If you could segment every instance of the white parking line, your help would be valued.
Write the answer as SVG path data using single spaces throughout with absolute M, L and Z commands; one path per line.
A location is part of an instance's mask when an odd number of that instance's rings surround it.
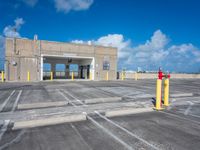
M 75 99 L 73 100 L 75 100 L 81 104 L 85 106 L 89 106 L 85 104 L 80 100 L 76 97 L 69 93 L 68 91 L 64 90 L 62 91 L 67 94 L 73 98 Z M 73 103 L 72 100 L 71 103 Z
M 187 114 L 194 117 L 200 118 L 200 116 L 192 114 Z
M 145 140 L 141 138 L 135 134 L 131 132 L 125 128 L 114 122 L 106 117 L 102 115 L 97 111 L 94 112 L 101 117 L 103 119 L 107 121 L 113 125 L 117 127 L 125 132 L 135 138 L 139 140 L 140 141 L 141 141 L 152 148 L 156 150 L 160 150 L 159 149 L 150 143 Z
M 7 143 L 3 144 L 5 145 L 0 146 L 0 150 L 2 150 L 6 148 L 20 140 L 23 135 L 24 135 L 25 131 L 26 130 L 22 130 L 15 138 Z
M 85 142 L 85 144 L 88 148 L 88 150 L 92 150 L 92 149 L 85 140 L 76 127 L 71 123 L 70 124 L 71 126 L 80 138 L 83 142 L 84 144 Z
M 64 100 L 68 100 L 66 101 L 71 104 L 75 107 L 78 107 L 73 103 L 71 102 L 68 97 L 67 97 L 59 90 L 58 89 L 59 94 L 60 94 L 66 99 Z
M 13 90 L 9 96 L 4 102 L 1 106 L 0 104 L 0 113 L 2 111 L 10 99 L 13 94 L 14 94 L 15 90 Z
M 86 114 L 87 118 L 98 127 L 104 131 L 104 132 L 112 137 L 117 141 L 127 148 L 129 150 L 133 150 L 133 148 L 127 144 L 122 140 L 115 135 L 107 129 L 105 128 L 97 122 L 92 118 L 88 116 L 86 112 L 82 112 L 85 114 Z M 70 92 L 65 91 L 65 92 L 76 100 L 80 103 L 85 106 L 89 106 L 85 104 L 81 101 L 76 98 L 76 97 L 69 93 Z M 77 107 L 77 105 L 72 102 L 71 102 L 74 107 Z M 63 97 L 66 97 L 61 91 L 60 94 L 62 93 Z
M 20 90 L 16 99 L 14 103 L 11 111 L 13 112 L 15 109 L 19 101 L 20 97 L 22 93 L 22 90 Z
M 7 128 L 10 122 L 10 120 L 5 120 L 3 125 L 0 131 L 0 141 L 1 141 L 4 134 L 7 130 Z
M 135 134 L 131 132 L 119 125 L 112 121 L 106 117 L 102 115 L 97 111 L 94 111 L 97 115 L 110 123 L 115 126 L 119 128 L 128 134 L 137 139 L 140 141 L 141 141 L 152 148 L 156 150 L 160 150 L 159 149 L 150 143 L 145 140 L 141 138 Z M 125 143 L 127 147 L 128 145 L 127 149 L 129 146 L 132 150 L 133 148 L 131 147 L 123 141 L 113 134 L 113 133 L 109 131 L 111 133 L 107 133 L 111 136 L 117 140 L 117 141 L 124 145 Z M 98 127 L 105 131 L 106 133 L 108 132 L 106 128 L 105 128 L 97 122 L 92 118 L 87 115 L 87 118 L 97 125 L 98 123 Z M 76 97 L 72 95 L 68 92 L 68 94 L 76 100 L 78 99 Z M 87 106 L 89 105 L 87 105 L 82 102 L 81 102 L 83 105 Z M 87 114 L 86 112 L 85 114 Z M 114 137 L 112 136 L 114 135 Z M 120 141 L 118 141 L 119 139 Z M 121 143 L 122 142 L 124 143 Z
M 158 112 L 162 113 L 175 117 L 180 119 L 185 120 L 198 124 L 200 124 L 200 122 L 198 121 L 193 120 L 183 117 L 180 116 L 172 113 L 169 113 L 164 111 L 160 111 Z
M 120 143 L 129 150 L 133 150 L 133 148 L 129 145 L 119 138 L 114 134 L 107 129 L 101 125 L 96 121 L 94 119 L 87 115 L 87 118 L 92 122 L 98 127 L 104 131 L 106 133 L 112 137 L 117 141 Z
M 190 111 L 193 105 L 194 104 L 190 101 L 187 101 L 189 104 L 188 108 L 185 110 L 184 115 L 188 115 L 188 114 Z

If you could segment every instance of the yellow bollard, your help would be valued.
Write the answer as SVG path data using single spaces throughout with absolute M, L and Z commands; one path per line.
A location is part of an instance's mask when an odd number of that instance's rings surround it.
M 157 78 L 156 91 L 156 105 L 155 109 L 158 110 L 162 110 L 161 105 L 161 92 L 162 80 L 158 79 Z
M 138 75 L 136 71 L 135 74 L 135 80 L 138 80 Z
M 164 82 L 164 104 L 165 106 L 169 106 L 169 79 L 165 79 Z
M 4 81 L 4 71 L 2 71 L 1 75 L 1 79 L 3 83 Z
M 106 79 L 108 82 L 109 78 L 109 75 L 107 71 L 106 75 Z
M 92 80 L 92 73 L 90 71 L 90 74 L 89 79 Z
M 72 77 L 71 75 L 72 82 L 74 79 L 74 72 L 72 72 Z
M 50 79 L 52 82 L 53 78 L 53 72 L 50 72 Z
M 122 75 L 122 80 L 124 80 L 124 72 L 122 70 L 121 77 Z
M 28 70 L 27 75 L 27 80 L 29 83 L 30 79 L 30 72 Z

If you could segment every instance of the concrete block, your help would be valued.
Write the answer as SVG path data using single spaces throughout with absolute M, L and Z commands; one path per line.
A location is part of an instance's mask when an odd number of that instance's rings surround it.
M 179 93 L 175 94 L 170 94 L 170 97 L 174 98 L 179 97 L 189 97 L 193 96 L 193 93 Z
M 115 102 L 123 100 L 122 99 L 122 97 L 108 97 L 106 98 L 98 98 L 88 99 L 84 100 L 85 104 L 89 104 L 102 103 Z
M 125 108 L 116 110 L 112 110 L 105 112 L 105 116 L 107 117 L 111 117 L 122 116 L 134 114 L 147 112 L 151 112 L 154 111 L 153 108 L 149 107 L 150 108 Z
M 78 114 L 76 115 L 70 115 L 66 116 L 54 117 L 38 119 L 30 120 L 20 121 L 14 122 L 14 125 L 12 129 L 15 130 L 26 128 L 31 128 L 45 126 L 60 124 L 70 122 L 75 122 L 82 121 L 86 120 L 86 115 L 84 114 Z
M 40 108 L 51 107 L 55 107 L 67 105 L 69 103 L 66 101 L 61 101 L 57 102 L 42 102 L 40 103 L 41 102 L 37 103 L 21 104 L 18 104 L 17 109 L 23 110 L 24 109 L 29 109 Z

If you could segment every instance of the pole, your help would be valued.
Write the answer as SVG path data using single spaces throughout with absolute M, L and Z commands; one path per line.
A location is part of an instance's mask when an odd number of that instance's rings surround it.
M 169 106 L 169 79 L 168 78 L 164 80 L 164 104 L 165 106 Z
M 135 79 L 137 82 L 138 79 L 138 75 L 136 71 L 135 73 Z
M 52 82 L 53 78 L 53 72 L 51 72 L 50 75 L 50 79 Z
M 108 82 L 109 76 L 108 71 L 106 74 L 106 79 Z
M 2 82 L 4 82 L 4 71 L 2 71 L 1 76 Z
M 122 80 L 124 80 L 124 72 L 122 70 L 121 77 L 122 75 Z
M 162 80 L 158 79 L 157 78 L 156 91 L 156 108 L 154 109 L 158 110 L 162 110 L 161 105 L 161 90 Z
M 74 72 L 72 72 L 72 77 L 71 75 L 72 82 L 74 79 Z
M 30 79 L 30 71 L 28 71 L 27 74 L 27 80 L 29 83 Z

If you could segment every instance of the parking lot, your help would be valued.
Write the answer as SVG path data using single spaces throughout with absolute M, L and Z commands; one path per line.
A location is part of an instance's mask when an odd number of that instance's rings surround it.
M 80 150 L 96 149 L 100 150 L 107 149 L 160 149 L 167 150 L 176 149 L 180 150 L 195 149 L 199 149 L 200 145 L 200 80 L 195 79 L 186 79 L 182 80 L 173 78 L 170 82 L 170 101 L 171 105 L 164 111 L 157 111 L 153 110 L 154 104 L 156 80 L 147 80 L 103 81 L 60 81 L 46 82 L 24 83 L 4 83 L 0 84 L 0 150 L 7 149 L 29 149 L 33 150 L 46 149 L 51 150 L 56 149 L 60 150 L 67 149 L 71 150 L 82 149 Z

